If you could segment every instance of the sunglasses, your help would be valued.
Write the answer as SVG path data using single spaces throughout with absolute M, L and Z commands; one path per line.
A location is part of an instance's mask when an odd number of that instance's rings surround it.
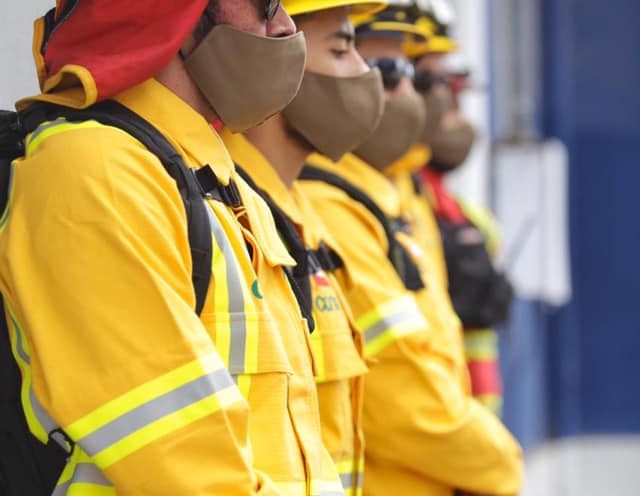
M 431 71 L 427 70 L 420 70 L 415 74 L 414 81 L 414 88 L 420 93 L 426 93 L 430 91 L 435 85 L 440 84 L 449 86 L 450 80 L 447 76 L 441 75 L 436 74 Z
M 394 90 L 399 85 L 403 78 L 414 79 L 415 71 L 414 66 L 408 61 L 403 59 L 385 58 L 375 58 L 366 60 L 370 68 L 378 68 L 382 76 L 382 78 L 385 89 L 390 90 Z
M 281 0 L 260 0 L 264 5 L 264 11 L 263 11 L 265 18 L 269 21 L 273 20 L 281 4 Z

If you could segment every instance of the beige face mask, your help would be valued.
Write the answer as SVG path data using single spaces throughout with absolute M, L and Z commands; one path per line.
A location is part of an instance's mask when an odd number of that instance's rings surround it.
M 431 142 L 438 133 L 442 125 L 443 116 L 454 106 L 453 97 L 449 88 L 440 84 L 435 86 L 423 96 L 423 104 L 426 108 L 427 116 L 425 127 L 420 140 L 425 144 L 431 146 Z
M 446 172 L 454 169 L 461 165 L 467 158 L 471 150 L 476 137 L 475 131 L 472 125 L 465 121 L 461 121 L 458 125 L 449 129 L 442 129 L 436 134 L 431 143 L 432 157 L 432 162 L 430 166 L 435 170 Z
M 424 127 L 426 115 L 422 97 L 415 93 L 392 98 L 386 101 L 384 113 L 380 123 L 371 137 L 353 152 L 380 171 L 384 170 L 394 162 L 408 152 L 411 147 L 417 142 Z
M 283 112 L 290 126 L 303 136 L 318 152 L 336 161 L 362 143 L 374 132 L 382 117 L 384 106 L 384 91 L 379 71 L 375 68 L 360 76 L 345 78 L 333 77 L 307 71 L 305 75 L 299 92 L 292 102 Z
M 241 132 L 256 126 L 280 111 L 290 103 L 299 89 L 303 77 L 306 58 L 306 46 L 303 33 L 298 33 L 288 37 L 274 38 L 260 36 L 245 32 L 228 25 L 218 25 L 213 28 L 198 46 L 185 60 L 186 69 L 209 103 L 226 126 L 233 132 Z

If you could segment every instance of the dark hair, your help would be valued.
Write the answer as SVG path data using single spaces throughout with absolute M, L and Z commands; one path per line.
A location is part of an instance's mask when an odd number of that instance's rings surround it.
M 217 23 L 219 8 L 219 4 L 217 0 L 211 0 L 205 9 L 194 30 L 194 37 L 197 46 L 200 43 Z

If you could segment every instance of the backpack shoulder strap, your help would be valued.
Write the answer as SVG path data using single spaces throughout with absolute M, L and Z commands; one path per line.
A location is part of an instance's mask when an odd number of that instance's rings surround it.
M 13 356 L 8 326 L 5 316 L 3 299 L 0 295 L 0 376 L 2 380 L 0 387 L 0 434 L 2 441 L 0 448 L 0 494 L 8 496 L 20 496 L 24 495 L 47 496 L 52 493 L 63 470 L 68 455 L 54 439 L 50 437 L 48 444 L 44 444 L 31 434 L 20 402 L 22 378 L 20 371 Z
M 326 272 L 333 273 L 344 267 L 344 262 L 338 253 L 325 243 L 321 241 L 319 245 L 318 249 L 312 251 L 319 263 L 321 268 Z
M 143 144 L 152 154 L 156 155 L 168 173 L 175 181 L 185 207 L 188 223 L 188 234 L 192 260 L 192 281 L 196 296 L 196 313 L 201 314 L 207 294 L 211 276 L 212 252 L 212 235 L 206 206 L 204 202 L 205 192 L 194 172 L 185 164 L 181 156 L 163 135 L 150 123 L 124 106 L 114 101 L 104 101 L 82 110 L 78 110 L 50 104 L 35 104 L 26 111 L 22 117 L 25 129 L 31 132 L 44 121 L 61 117 L 72 122 L 94 120 L 104 125 L 121 129 Z M 216 198 L 228 203 L 227 198 Z M 202 167 L 207 170 L 213 173 L 210 167 Z
M 277 229 L 290 254 L 297 264 L 294 268 L 285 267 L 285 272 L 292 288 L 301 311 L 308 323 L 311 333 L 315 328 L 315 322 L 313 316 L 313 311 L 310 276 L 316 265 L 312 259 L 313 255 L 307 248 L 302 238 L 293 222 L 265 191 L 258 187 L 255 182 L 246 171 L 236 164 L 236 171 L 265 202 L 271 211 Z
M 306 165 L 299 177 L 300 180 L 319 181 L 326 183 L 339 189 L 344 192 L 351 198 L 364 206 L 378 221 L 384 229 L 386 237 L 391 240 L 393 232 L 388 217 L 382 210 L 366 193 L 356 186 L 338 175 L 324 169 L 310 165 Z
M 425 288 L 418 268 L 405 248 L 396 238 L 396 233 L 409 230 L 403 219 L 397 219 L 388 217 L 371 197 L 352 183 L 333 173 L 311 165 L 306 165 L 298 179 L 324 182 L 343 191 L 352 199 L 363 205 L 377 220 L 383 228 L 389 247 L 387 255 L 407 289 L 416 291 Z
M 24 141 L 25 133 L 21 127 L 19 118 L 17 113 L 10 111 L 0 111 L 0 215 L 5 212 L 9 199 L 12 166 L 11 164 L 14 159 L 24 155 Z

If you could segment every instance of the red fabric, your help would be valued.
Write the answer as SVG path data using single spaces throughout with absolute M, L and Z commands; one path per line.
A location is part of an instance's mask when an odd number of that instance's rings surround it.
M 484 361 L 477 361 L 473 360 L 468 362 L 468 367 L 471 379 L 473 397 L 490 395 L 501 396 L 502 392 L 502 387 L 498 360 Z
M 318 287 L 329 287 L 330 285 L 324 274 L 325 273 L 319 272 L 312 275 L 312 277 Z
M 192 32 L 209 0 L 59 0 L 57 10 L 59 16 L 65 4 L 75 1 L 75 6 L 71 12 L 58 26 L 51 36 L 45 54 L 45 60 L 48 78 L 54 76 L 66 65 L 72 64 L 84 67 L 92 74 L 98 93 L 98 100 L 106 99 L 154 76 L 171 61 L 188 35 Z
M 435 204 L 433 205 L 436 216 L 444 219 L 450 222 L 458 224 L 462 224 L 466 222 L 466 217 L 463 211 L 451 193 L 447 190 L 442 173 L 433 171 L 427 167 L 421 170 L 422 179 L 425 185 L 430 189 L 434 196 Z
M 224 127 L 224 124 L 222 120 L 218 118 L 217 117 L 211 124 L 214 129 L 218 132 L 221 132 Z

